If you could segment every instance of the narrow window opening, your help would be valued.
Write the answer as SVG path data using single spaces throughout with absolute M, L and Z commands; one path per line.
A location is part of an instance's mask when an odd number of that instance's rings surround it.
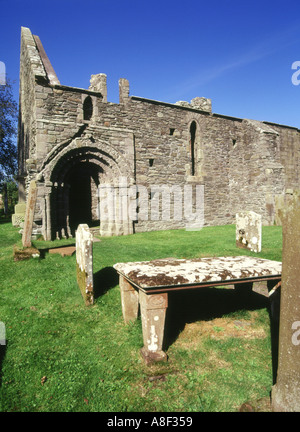
M 236 144 L 236 139 L 232 139 L 232 144 L 234 148 Z
M 92 116 L 93 112 L 93 105 L 92 100 L 90 96 L 87 96 L 85 100 L 84 99 L 83 108 L 83 119 L 86 120 L 90 120 Z
M 196 128 L 196 123 L 194 120 L 191 124 L 190 129 L 190 139 L 191 157 L 191 175 L 194 176 L 195 174 L 195 146 Z
M 152 167 L 153 166 L 154 160 L 152 157 L 150 160 L 149 158 L 149 167 Z
M 175 128 L 170 128 L 170 130 L 169 135 L 172 136 L 174 134 L 175 130 Z

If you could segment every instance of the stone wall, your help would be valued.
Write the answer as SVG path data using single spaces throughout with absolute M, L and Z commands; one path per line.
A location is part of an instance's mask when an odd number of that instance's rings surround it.
M 276 203 L 280 203 L 285 193 L 299 183 L 299 129 L 251 120 L 230 117 L 212 113 L 210 99 L 194 98 L 190 103 L 182 101 L 172 104 L 129 96 L 129 82 L 122 77 L 119 82 L 120 104 L 107 102 L 106 74 L 92 75 L 90 89 L 80 89 L 61 85 L 37 36 L 32 36 L 29 29 L 22 28 L 20 82 L 19 174 L 23 177 L 26 189 L 32 179 L 36 179 L 38 191 L 34 228 L 35 232 L 49 238 L 72 235 L 72 223 L 96 223 L 100 213 L 99 192 L 100 185 L 109 184 L 117 186 L 118 179 L 126 178 L 128 189 L 135 185 L 145 187 L 148 193 L 147 197 L 138 196 L 136 218 L 123 226 L 102 224 L 102 235 L 186 227 L 186 220 L 163 220 L 163 212 L 157 220 L 141 218 L 141 210 L 146 202 L 150 212 L 156 196 L 152 190 L 153 186 L 175 186 L 182 189 L 186 186 L 204 186 L 204 225 L 218 225 L 234 223 L 236 213 L 243 211 L 253 211 L 261 215 L 263 224 L 272 224 L 277 220 Z M 88 184 L 86 193 L 89 197 L 80 205 L 80 187 L 75 180 L 77 176 Z M 82 218 L 87 220 L 76 220 L 73 209 L 77 207 L 92 207 Z
M 35 134 L 36 130 L 35 115 L 36 106 L 35 103 L 35 91 L 36 81 L 40 78 L 45 76 L 45 74 L 41 60 L 38 54 L 34 39 L 29 29 L 22 29 L 21 46 L 20 77 L 19 100 L 18 144 L 18 169 L 19 181 L 22 185 L 23 194 L 20 196 L 20 187 L 19 192 L 19 202 L 25 201 L 24 183 L 26 178 L 29 174 L 30 166 L 30 159 L 35 158 L 36 139 Z M 28 186 L 30 181 L 26 181 Z

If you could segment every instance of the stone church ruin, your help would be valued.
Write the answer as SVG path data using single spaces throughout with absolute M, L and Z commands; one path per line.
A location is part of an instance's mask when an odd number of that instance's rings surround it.
M 129 95 L 129 82 L 122 77 L 119 81 L 119 103 L 111 103 L 107 99 L 106 74 L 92 75 L 88 89 L 70 87 L 61 84 L 46 54 L 38 36 L 34 36 L 28 28 L 21 27 L 21 35 L 18 164 L 19 202 L 12 220 L 16 226 L 21 223 L 30 184 L 34 179 L 37 188 L 32 230 L 34 234 L 41 235 L 47 240 L 74 235 L 78 224 L 100 227 L 100 235 L 119 235 L 152 230 L 185 228 L 186 218 L 164 218 L 162 207 L 158 218 L 141 217 L 141 211 L 144 205 L 150 206 L 155 194 L 151 188 L 155 185 L 165 185 L 178 188 L 204 186 L 204 225 L 221 225 L 235 223 L 236 212 L 252 211 L 262 215 L 262 224 L 269 225 L 279 223 L 278 210 L 284 201 L 284 196 L 299 186 L 300 136 L 299 129 L 267 122 L 236 118 L 213 113 L 210 100 L 196 96 L 190 103 L 181 101 L 171 104 Z M 111 187 L 116 196 L 115 207 L 119 210 L 127 206 L 134 210 L 134 216 L 108 218 L 103 216 L 109 203 L 100 193 Z M 139 187 L 149 192 L 145 195 L 140 192 Z

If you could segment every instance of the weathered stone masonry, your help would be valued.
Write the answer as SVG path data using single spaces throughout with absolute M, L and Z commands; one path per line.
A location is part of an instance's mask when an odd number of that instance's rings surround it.
M 189 102 L 166 103 L 129 95 L 129 82 L 122 77 L 119 82 L 119 104 L 107 102 L 106 74 L 92 75 L 90 89 L 82 89 L 61 85 L 37 36 L 33 36 L 28 28 L 21 28 L 19 147 L 19 203 L 25 202 L 29 184 L 32 179 L 37 180 L 37 202 L 35 211 L 33 232 L 43 235 L 45 239 L 73 235 L 78 223 L 99 224 L 101 235 L 116 235 L 151 230 L 181 228 L 185 226 L 186 220 L 146 220 L 139 218 L 139 212 L 135 221 L 101 221 L 101 203 L 99 199 L 99 186 L 106 184 L 114 185 L 122 193 L 134 185 L 142 185 L 150 189 L 150 185 L 204 185 L 204 219 L 206 225 L 218 225 L 234 223 L 237 212 L 250 210 L 262 215 L 263 224 L 279 223 L 277 211 L 284 196 L 299 185 L 300 138 L 299 129 L 270 123 L 230 117 L 212 113 L 210 99 L 196 98 Z M 120 178 L 126 178 L 126 185 L 121 187 L 118 182 Z

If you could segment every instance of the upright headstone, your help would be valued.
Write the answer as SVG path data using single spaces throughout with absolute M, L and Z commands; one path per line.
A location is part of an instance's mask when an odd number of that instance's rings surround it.
M 285 208 L 282 213 L 283 231 L 282 272 L 280 308 L 279 340 L 277 380 L 272 390 L 272 409 L 276 412 L 300 412 L 300 287 L 299 283 L 300 279 L 300 267 L 299 263 L 300 251 L 300 190 L 292 196 L 286 199 Z
M 32 228 L 34 216 L 36 202 L 37 194 L 37 188 L 36 183 L 33 179 L 30 183 L 28 195 L 26 205 L 24 224 L 22 238 L 22 243 L 23 247 L 31 247 L 32 243 L 31 242 Z
M 15 205 L 14 209 L 15 211 L 13 215 L 12 216 L 12 225 L 16 227 L 21 226 L 22 223 L 24 222 L 26 210 L 26 204 L 24 203 L 19 203 Z
M 93 236 L 87 224 L 80 224 L 76 232 L 76 257 L 77 277 L 77 281 L 86 305 L 92 305 L 94 301 L 93 274 Z
M 252 211 L 244 211 L 236 214 L 236 243 L 237 247 L 244 248 L 248 249 L 254 252 L 261 252 L 262 224 L 262 219 L 260 215 Z

